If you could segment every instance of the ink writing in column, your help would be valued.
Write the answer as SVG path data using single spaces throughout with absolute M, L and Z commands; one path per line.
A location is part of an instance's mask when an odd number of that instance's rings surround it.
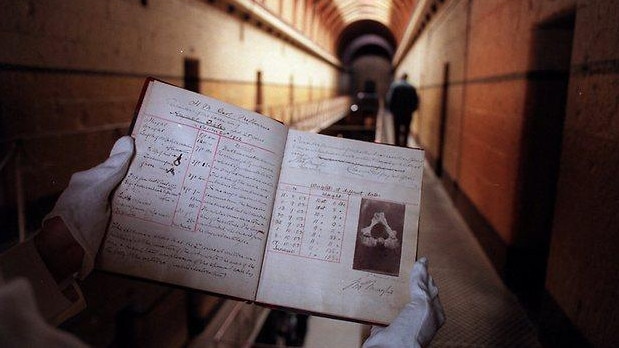
M 270 249 L 276 251 L 299 255 L 301 248 L 301 243 L 305 227 L 305 221 L 309 197 L 309 189 L 305 187 L 285 184 L 281 184 L 276 201 L 271 231 L 271 236 Z
M 211 133 L 199 132 L 191 156 L 184 159 L 180 157 L 176 160 L 181 163 L 187 161 L 187 170 L 184 176 L 181 188 L 180 195 L 174 217 L 173 225 L 191 231 L 195 230 L 200 207 L 212 166 L 215 154 L 219 140 L 219 136 Z
M 275 154 L 267 150 L 221 137 L 208 181 L 206 191 L 202 200 L 196 225 L 196 230 L 207 235 L 244 244 L 259 244 L 265 236 L 270 218 L 270 205 L 272 201 L 277 171 Z
M 301 256 L 335 262 L 339 262 L 340 258 L 346 217 L 348 195 L 335 194 L 327 191 L 319 191 L 313 192 L 309 202 L 306 231 L 304 236 L 302 245 Z
M 339 262 L 340 260 L 349 195 L 320 190 L 314 191 L 307 187 L 281 183 L 276 199 L 271 231 L 269 250 L 315 259 L 333 262 Z
M 125 178 L 116 196 L 116 203 L 114 207 L 114 213 L 167 225 L 171 224 L 179 197 L 179 193 L 192 151 L 197 134 L 197 130 L 186 127 L 180 127 L 175 123 L 156 117 L 148 117 L 143 122 L 139 130 L 140 141 L 136 141 L 136 154 L 135 163 Z

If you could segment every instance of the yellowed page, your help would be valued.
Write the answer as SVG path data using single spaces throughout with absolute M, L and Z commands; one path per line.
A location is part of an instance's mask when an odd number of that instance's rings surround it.
M 135 139 L 136 153 L 126 176 L 115 193 L 112 205 L 112 219 L 100 255 L 100 267 L 106 270 L 253 300 L 257 285 L 280 165 L 287 131 L 283 125 L 264 116 L 153 80 L 146 93 L 132 133 Z
M 416 254 L 420 196 L 423 166 L 423 151 L 318 135 L 290 130 L 276 197 L 257 298 L 258 302 L 266 303 L 357 320 L 388 324 L 408 301 L 408 279 Z

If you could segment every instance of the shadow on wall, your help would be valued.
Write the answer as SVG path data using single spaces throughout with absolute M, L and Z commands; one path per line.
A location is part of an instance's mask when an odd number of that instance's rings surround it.
M 575 13 L 571 12 L 558 17 L 549 19 L 534 28 L 531 44 L 530 69 L 527 78 L 527 86 L 522 137 L 523 141 L 519 166 L 519 201 L 516 207 L 516 215 L 514 243 L 508 252 L 505 268 L 505 281 L 530 309 L 537 310 L 543 294 L 555 201 L 566 107 L 575 17 Z

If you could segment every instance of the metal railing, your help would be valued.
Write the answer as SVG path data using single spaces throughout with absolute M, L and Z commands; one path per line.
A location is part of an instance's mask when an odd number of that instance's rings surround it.
M 121 131 L 129 128 L 130 122 L 107 124 L 81 129 L 49 131 L 38 132 L 18 135 L 4 139 L 0 139 L 0 143 L 6 143 L 7 150 L 0 161 L 0 177 L 12 174 L 13 178 L 14 201 L 16 213 L 18 238 L 19 243 L 24 242 L 33 231 L 27 230 L 27 199 L 24 191 L 24 187 L 27 183 L 23 181 L 23 171 L 34 163 L 41 163 L 40 159 L 29 156 L 24 147 L 24 143 L 29 141 L 41 139 L 58 138 L 63 136 L 67 136 L 96 133 L 104 131 Z M 11 199 L 7 197 L 4 199 Z
M 283 122 L 294 129 L 313 132 L 317 132 L 327 127 L 341 119 L 348 114 L 350 106 L 351 98 L 347 96 L 342 96 L 338 97 L 290 105 L 285 105 L 266 107 L 263 114 Z

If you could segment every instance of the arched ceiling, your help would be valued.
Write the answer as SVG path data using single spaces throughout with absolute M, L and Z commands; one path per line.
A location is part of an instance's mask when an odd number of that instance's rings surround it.
M 397 43 L 395 38 L 390 29 L 383 24 L 372 20 L 361 20 L 350 23 L 340 34 L 336 41 L 337 45 L 335 53 L 345 67 L 359 56 L 368 54 L 379 55 L 384 57 L 390 60 L 393 56 Z
M 353 23 L 361 21 L 372 21 L 380 23 L 389 29 L 398 43 L 402 37 L 417 1 L 415 0 L 318 0 L 329 4 L 325 8 L 325 14 L 333 13 L 333 16 L 339 20 L 331 22 L 333 32 L 339 34 L 347 27 Z
M 323 56 L 331 55 L 341 61 L 350 45 L 354 42 L 358 46 L 361 41 L 357 40 L 362 36 L 369 35 L 382 37 L 383 43 L 378 43 L 375 39 L 367 42 L 380 52 L 388 52 L 391 56 L 402 40 L 413 13 L 420 0 L 228 0 L 251 13 L 258 14 L 269 23 L 276 23 L 271 18 L 276 18 L 293 30 L 287 31 L 276 24 L 274 27 L 285 32 L 295 40 L 300 42 L 307 47 L 318 47 L 314 51 L 324 50 Z M 367 51 L 367 47 L 358 47 L 357 50 Z M 348 56 L 354 56 L 356 52 L 347 52 Z M 218 0 L 208 0 L 213 3 Z M 261 7 L 265 12 L 259 11 Z M 385 47 L 386 43 L 390 48 Z
M 357 56 L 365 54 L 377 54 L 391 59 L 397 46 L 401 41 L 416 4 L 418 0 L 315 0 L 319 11 L 327 19 L 324 23 L 335 38 L 332 50 L 344 65 L 351 63 Z

